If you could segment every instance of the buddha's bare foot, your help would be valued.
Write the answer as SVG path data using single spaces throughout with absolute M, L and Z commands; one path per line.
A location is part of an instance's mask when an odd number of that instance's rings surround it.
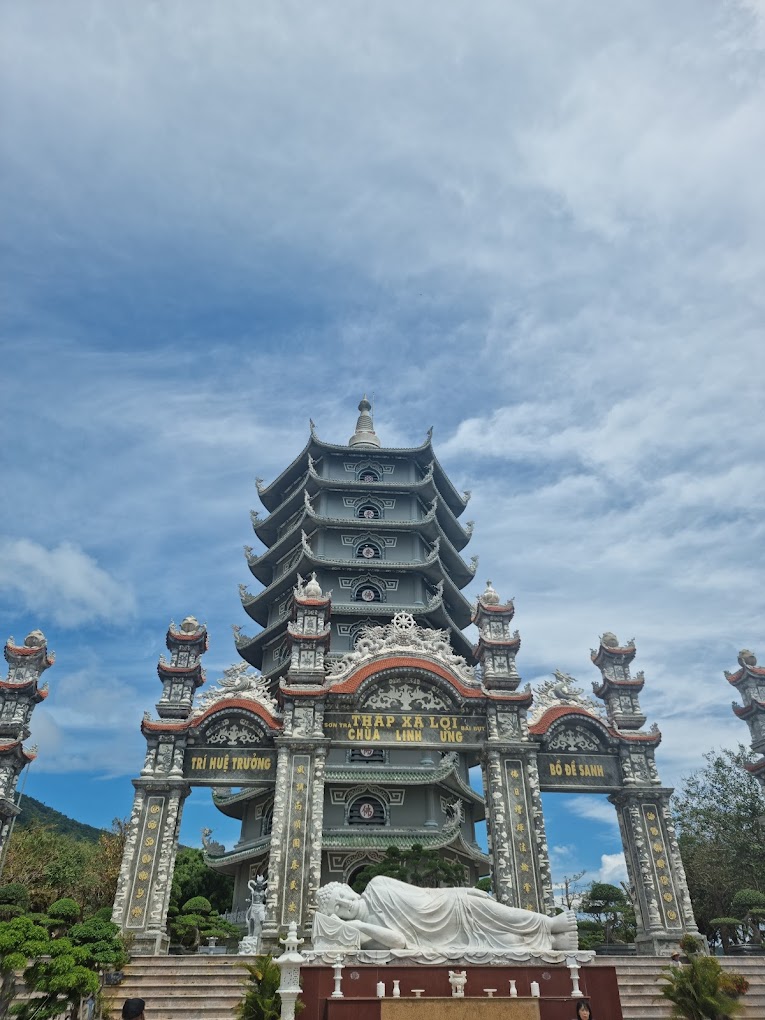
M 553 935 L 577 931 L 577 921 L 575 912 L 572 910 L 565 910 L 561 913 L 556 915 L 550 919 L 550 932 Z
M 576 951 L 578 948 L 578 932 L 574 931 L 570 931 L 552 936 L 552 949 L 563 952 Z

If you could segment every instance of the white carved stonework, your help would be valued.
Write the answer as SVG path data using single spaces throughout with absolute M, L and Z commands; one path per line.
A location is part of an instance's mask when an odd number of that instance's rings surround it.
M 240 719 L 225 719 L 220 723 L 209 728 L 205 734 L 205 744 L 213 745 L 218 744 L 225 746 L 243 745 L 248 746 L 257 745 L 262 739 L 262 734 L 257 728 Z
M 558 729 L 547 742 L 548 751 L 569 752 L 596 752 L 602 750 L 602 746 L 587 727 L 578 725 L 570 725 Z
M 225 670 L 217 686 L 207 691 L 199 700 L 195 709 L 191 714 L 192 718 L 200 715 L 213 705 L 232 699 L 242 699 L 260 704 L 274 717 L 279 717 L 277 702 L 271 694 L 266 681 L 258 674 L 247 672 L 251 668 L 246 661 L 232 665 Z
M 479 686 L 474 667 L 469 666 L 464 658 L 454 653 L 446 631 L 419 627 L 410 613 L 399 612 L 388 625 L 365 627 L 354 651 L 328 663 L 328 675 L 331 680 L 342 680 L 360 666 L 378 657 L 402 653 L 433 658 L 444 664 L 465 683 L 471 686 Z
M 362 707 L 368 710 L 383 710 L 390 709 L 404 712 L 413 711 L 452 712 L 455 706 L 444 696 L 431 686 L 412 682 L 405 682 L 393 684 L 389 682 L 380 684 L 363 702 Z
M 553 678 L 537 688 L 534 694 L 534 704 L 529 713 L 529 720 L 530 724 L 537 722 L 548 709 L 565 706 L 572 706 L 586 709 L 592 715 L 604 721 L 606 720 L 601 707 L 585 695 L 583 689 L 577 686 L 574 678 L 566 674 L 556 670 Z

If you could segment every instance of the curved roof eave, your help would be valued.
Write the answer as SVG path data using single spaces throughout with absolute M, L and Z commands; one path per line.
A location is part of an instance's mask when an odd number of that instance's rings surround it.
M 459 517 L 465 509 L 468 503 L 468 498 L 459 493 L 451 481 L 434 453 L 433 454 L 433 462 L 434 476 L 445 501 L 456 518 Z M 439 482 L 443 484 L 443 491 L 439 483 Z

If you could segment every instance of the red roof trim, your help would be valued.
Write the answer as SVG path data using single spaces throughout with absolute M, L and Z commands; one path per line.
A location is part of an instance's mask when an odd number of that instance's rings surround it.
M 736 685 L 748 675 L 757 676 L 761 677 L 765 675 L 765 668 L 759 667 L 745 666 L 747 667 L 741 667 L 739 670 L 732 674 L 727 675 L 726 678 L 731 684 Z
M 277 720 L 261 705 L 253 701 L 242 699 L 227 699 L 218 702 L 211 706 L 200 716 L 192 720 L 186 720 L 176 723 L 169 723 L 162 720 L 156 721 L 143 721 L 141 727 L 142 731 L 157 732 L 179 732 L 196 729 L 211 716 L 222 710 L 233 708 L 242 709 L 258 716 L 273 730 L 279 730 L 283 729 L 283 724 Z
M 757 711 L 765 711 L 765 702 L 754 699 L 753 698 L 748 705 L 742 706 L 733 705 L 733 712 L 740 718 L 746 718 L 752 715 Z
M 188 634 L 181 631 L 176 631 L 169 628 L 167 633 L 167 637 L 171 637 L 177 641 L 188 643 L 196 642 L 205 643 L 205 650 L 207 650 L 207 640 L 208 636 L 206 628 L 199 632 L 192 634 Z
M 611 736 L 619 740 L 638 743 L 651 743 L 658 744 L 661 740 L 661 734 L 656 733 L 641 734 L 618 732 L 582 707 L 562 705 L 548 709 L 538 721 L 529 727 L 529 732 L 536 736 L 542 736 L 548 731 L 551 725 L 559 719 L 567 715 L 574 715 L 590 719 L 596 723 Z
M 329 688 L 329 693 L 355 693 L 363 681 L 374 674 L 393 668 L 417 668 L 434 674 L 449 682 L 465 698 L 478 698 L 483 697 L 483 692 L 479 688 L 474 689 L 466 686 L 450 671 L 440 665 L 419 657 L 413 657 L 395 656 L 372 662 L 361 667 L 347 679 Z

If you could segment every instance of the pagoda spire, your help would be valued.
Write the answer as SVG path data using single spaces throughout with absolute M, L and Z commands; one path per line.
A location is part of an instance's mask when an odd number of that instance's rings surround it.
M 358 409 L 360 413 L 356 425 L 356 429 L 354 434 L 349 440 L 348 445 L 352 447 L 361 446 L 374 447 L 379 448 L 381 445 L 380 441 L 375 432 L 371 414 L 372 406 L 365 394 L 359 404 Z

